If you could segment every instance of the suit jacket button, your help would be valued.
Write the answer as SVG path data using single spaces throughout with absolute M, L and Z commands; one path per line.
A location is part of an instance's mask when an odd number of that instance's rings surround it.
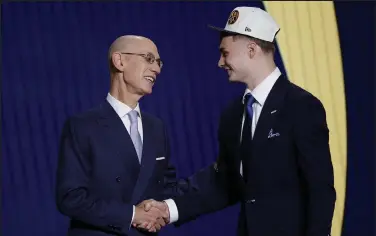
M 256 199 L 250 199 L 252 200 L 247 200 L 246 203 L 255 203 Z
M 121 180 L 119 176 L 117 177 L 116 178 L 117 183 L 118 182 L 122 181 Z
M 218 164 L 216 163 L 215 162 L 213 167 L 216 173 L 217 172 L 218 173 L 219 172 L 218 168 Z

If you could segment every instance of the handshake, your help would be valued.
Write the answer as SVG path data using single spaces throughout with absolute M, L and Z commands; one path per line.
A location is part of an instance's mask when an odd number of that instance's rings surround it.
M 146 200 L 138 204 L 135 208 L 134 219 L 133 217 L 132 225 L 133 227 L 151 232 L 156 232 L 160 230 L 164 226 L 169 223 L 170 219 L 170 215 L 168 205 L 164 202 L 160 202 L 150 199 L 151 200 Z

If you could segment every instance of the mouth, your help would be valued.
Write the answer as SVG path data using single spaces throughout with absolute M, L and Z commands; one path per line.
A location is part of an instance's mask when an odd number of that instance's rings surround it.
M 144 77 L 149 83 L 154 84 L 156 80 L 156 78 L 151 76 L 146 76 Z

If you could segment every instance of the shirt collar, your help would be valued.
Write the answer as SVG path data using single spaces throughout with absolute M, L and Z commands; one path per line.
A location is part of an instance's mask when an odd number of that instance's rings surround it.
M 247 88 L 244 94 L 242 100 L 244 104 L 245 95 L 249 93 L 251 93 L 251 94 L 260 105 L 263 106 L 265 102 L 267 97 L 278 78 L 280 77 L 281 73 L 278 67 L 276 67 L 274 71 L 265 78 L 256 88 L 251 91 L 251 90 Z
M 132 108 L 120 101 L 115 98 L 109 93 L 108 94 L 106 99 L 113 108 L 120 118 L 124 117 L 126 115 L 131 111 L 132 111 Z M 138 114 L 141 119 L 141 114 L 139 106 L 139 103 L 137 103 L 137 105 L 134 109 Z

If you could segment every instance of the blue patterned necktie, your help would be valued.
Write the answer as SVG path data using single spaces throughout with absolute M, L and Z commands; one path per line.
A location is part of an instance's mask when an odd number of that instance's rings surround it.
M 130 128 L 130 136 L 134 145 L 136 152 L 138 156 L 139 161 L 141 164 L 142 148 L 142 144 L 141 137 L 138 131 L 138 122 L 137 118 L 138 116 L 138 112 L 134 110 L 133 110 L 128 113 L 128 115 L 131 123 Z
M 255 101 L 256 101 L 254 97 L 249 93 L 245 95 L 244 103 L 245 105 L 245 117 L 243 129 L 243 134 L 242 143 L 243 141 L 247 142 L 248 139 L 252 139 L 252 124 L 253 112 L 253 108 L 252 106 Z
M 244 122 L 242 134 L 242 141 L 240 145 L 241 161 L 242 161 L 243 171 L 243 177 L 246 183 L 247 181 L 248 183 L 249 175 L 249 169 L 251 164 L 252 152 L 252 127 L 253 109 L 252 105 L 256 101 L 253 96 L 249 93 L 245 95 L 244 104 L 245 119 Z

